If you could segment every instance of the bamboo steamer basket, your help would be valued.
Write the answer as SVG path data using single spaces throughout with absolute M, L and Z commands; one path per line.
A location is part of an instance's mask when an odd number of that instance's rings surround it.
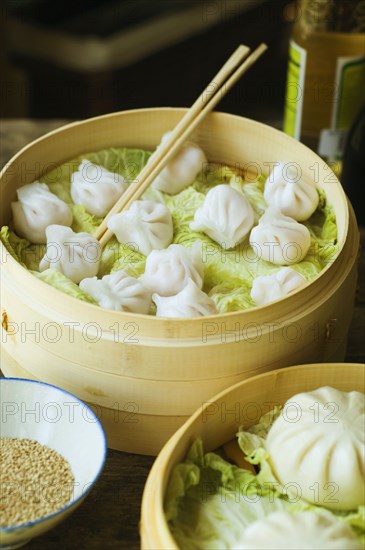
M 253 168 L 268 172 L 268 163 L 283 159 L 298 163 L 305 179 L 312 179 L 315 171 L 318 187 L 323 189 L 337 216 L 339 246 L 336 258 L 308 286 L 277 302 L 249 310 L 196 319 L 172 320 L 106 310 L 77 300 L 38 280 L 12 258 L 1 244 L 2 335 L 3 369 L 5 375 L 15 375 L 17 369 L 25 370 L 30 377 L 54 384 L 71 392 L 94 407 L 103 424 L 112 448 L 146 454 L 156 454 L 171 435 L 188 417 L 203 400 L 244 378 L 277 368 L 304 362 L 343 360 L 357 277 L 356 264 L 359 242 L 356 220 L 338 180 L 319 157 L 303 145 L 275 129 L 248 119 L 221 113 L 212 113 L 201 124 L 193 137 L 204 149 L 209 160 L 243 168 L 250 174 Z M 26 146 L 6 165 L 0 176 L 2 199 L 0 207 L 0 224 L 10 223 L 10 202 L 16 199 L 16 189 L 80 154 L 114 146 L 138 147 L 152 150 L 159 142 L 162 134 L 176 125 L 186 109 L 157 108 L 115 113 L 71 124 L 50 133 Z
M 178 546 L 170 532 L 163 510 L 165 494 L 169 478 L 174 467 L 185 458 L 191 445 L 198 437 L 202 437 L 205 453 L 214 450 L 234 439 L 239 427 L 248 428 L 258 422 L 260 417 L 271 409 L 275 405 L 282 405 L 295 394 L 313 390 L 323 386 L 332 386 L 343 391 L 365 391 L 365 364 L 327 363 L 296 366 L 272 371 L 240 382 L 202 404 L 194 414 L 170 439 L 158 456 L 151 470 L 146 483 L 142 500 L 140 529 L 142 550 L 177 550 Z

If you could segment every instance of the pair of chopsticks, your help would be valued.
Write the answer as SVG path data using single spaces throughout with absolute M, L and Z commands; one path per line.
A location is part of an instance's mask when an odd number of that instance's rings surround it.
M 111 216 L 128 209 L 134 201 L 138 199 L 147 189 L 167 164 L 176 154 L 178 150 L 196 128 L 205 116 L 210 112 L 241 77 L 257 60 L 268 48 L 263 42 L 248 58 L 251 49 L 246 46 L 241 45 L 237 48 L 203 92 L 197 99 L 171 133 L 165 143 L 158 148 L 138 176 L 138 180 L 130 185 L 106 216 L 96 231 L 95 236 L 99 241 L 102 248 L 114 234 L 107 228 L 107 223 Z

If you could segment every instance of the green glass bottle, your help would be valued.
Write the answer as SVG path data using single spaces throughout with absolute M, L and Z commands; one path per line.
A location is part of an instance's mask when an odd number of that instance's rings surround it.
M 297 10 L 290 43 L 284 125 L 284 131 L 309 146 L 326 160 L 334 161 L 342 158 L 346 135 L 354 120 L 365 98 L 365 0 L 300 0 L 297 4 Z
M 351 202 L 356 214 L 358 224 L 365 226 L 365 211 L 364 190 L 364 170 L 365 148 L 365 104 L 354 122 L 349 133 L 345 148 L 343 159 L 343 164 L 341 177 L 341 181 L 345 191 Z

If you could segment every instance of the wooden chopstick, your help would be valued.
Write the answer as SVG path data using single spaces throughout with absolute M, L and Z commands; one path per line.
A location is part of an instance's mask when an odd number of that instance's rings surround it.
M 107 227 L 107 220 L 113 215 L 129 208 L 132 202 L 138 199 L 154 180 L 171 158 L 175 156 L 178 150 L 203 119 L 219 102 L 238 80 L 267 49 L 266 44 L 261 44 L 242 64 L 242 60 L 247 56 L 249 49 L 244 46 L 240 46 L 229 59 L 212 81 L 178 124 L 163 145 L 155 152 L 150 161 L 140 173 L 138 181 L 130 186 L 113 207 L 97 230 L 95 235 L 103 248 L 113 234 Z M 213 86 L 213 93 L 210 91 Z
M 138 175 L 137 189 L 153 169 L 157 167 L 164 156 L 164 152 L 169 150 L 177 138 L 189 125 L 194 118 L 222 85 L 227 78 L 233 71 L 247 56 L 250 52 L 250 48 L 244 45 L 240 45 L 226 62 L 190 108 L 172 131 L 164 145 L 155 151 L 150 160 Z M 129 203 L 129 199 L 135 192 L 136 186 L 132 184 L 124 193 L 108 213 L 96 231 L 94 235 L 101 243 L 101 238 L 104 233 L 108 231 L 107 224 L 108 219 L 113 215 L 120 212 L 125 209 L 125 203 Z

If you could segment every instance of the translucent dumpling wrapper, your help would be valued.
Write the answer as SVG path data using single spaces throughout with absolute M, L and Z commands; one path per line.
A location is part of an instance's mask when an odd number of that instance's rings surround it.
M 174 296 L 180 292 L 187 284 L 190 278 L 200 290 L 202 288 L 204 272 L 201 251 L 201 245 L 197 243 L 188 249 L 182 245 L 173 244 L 164 250 L 151 252 L 147 258 L 146 262 L 145 271 L 141 278 L 145 285 L 160 296 Z
M 264 196 L 265 200 L 269 206 L 274 206 L 279 209 L 282 213 L 298 221 L 302 221 L 306 220 L 313 214 L 317 207 L 319 202 L 319 195 L 314 182 L 310 180 L 304 181 L 294 166 L 290 163 L 279 162 L 273 169 L 267 179 L 265 185 Z
M 82 204 L 89 213 L 96 216 L 101 217 L 105 216 L 114 205 L 127 187 L 127 183 L 121 175 L 111 172 L 99 165 L 94 164 L 87 160 L 82 160 L 77 171 L 72 174 L 71 181 L 71 196 L 75 204 Z
M 153 300 L 157 307 L 156 317 L 183 318 L 192 318 L 217 314 L 217 309 L 214 301 L 195 284 L 192 279 L 188 279 L 186 286 L 177 294 L 175 296 L 165 297 L 159 296 L 157 293 L 153 294 Z
M 111 216 L 107 223 L 108 228 L 116 235 L 118 241 L 123 244 L 133 244 L 134 249 L 140 252 L 146 256 L 154 250 L 160 250 L 168 246 L 171 242 L 173 238 L 173 226 L 172 217 L 170 211 L 165 205 L 148 200 L 140 200 L 132 203 L 131 207 L 127 210 L 115 215 Z
M 223 248 L 229 249 L 234 247 L 245 239 L 254 224 L 254 212 L 250 204 L 242 193 L 225 184 L 221 184 L 209 190 L 206 196 L 202 207 L 197 209 L 195 213 L 194 220 L 190 224 L 190 229 L 197 231 L 203 231 Z
M 68 205 L 51 192 L 46 184 L 37 182 L 21 186 L 17 191 L 18 202 L 11 202 L 14 228 L 18 235 L 33 243 L 37 244 L 46 243 L 46 227 L 53 224 L 71 226 L 73 218 L 72 213 Z
M 207 159 L 202 149 L 197 145 L 187 140 L 181 147 L 177 153 L 168 163 L 152 183 L 152 187 L 159 190 L 173 195 L 178 193 L 193 183 L 197 176 L 207 163 Z M 161 141 L 161 145 L 165 143 L 171 132 L 167 132 L 163 137 Z
M 46 228 L 47 243 L 45 255 L 41 261 L 39 267 L 40 272 L 44 271 L 49 268 L 51 268 L 62 273 L 74 282 L 79 283 L 83 278 L 95 276 L 98 272 L 101 256 L 101 247 L 99 242 L 91 235 L 85 232 L 75 233 L 71 228 L 58 225 L 51 225 Z
M 361 550 L 362 546 L 349 525 L 329 514 L 324 512 L 305 511 L 289 512 L 280 511 L 271 513 L 266 517 L 256 521 L 246 528 L 241 540 L 234 546 L 242 550 Z
M 265 276 L 265 275 L 256 277 L 253 282 L 251 292 L 251 297 L 257 305 L 263 305 L 284 297 L 303 286 L 306 282 L 306 279 L 300 274 L 290 267 L 283 267 L 280 270 L 273 274 Z
M 365 504 L 365 474 L 364 470 L 365 448 L 365 395 L 357 391 L 343 392 L 331 387 L 323 387 L 313 391 L 295 395 L 286 403 L 280 415 L 275 421 L 268 434 L 266 444 L 272 467 L 276 476 L 282 484 L 294 483 L 299 486 L 304 499 L 314 504 L 337 510 L 354 510 L 359 506 Z
M 151 303 L 151 292 L 141 281 L 128 275 L 123 271 L 117 271 L 98 279 L 95 277 L 82 279 L 79 286 L 82 290 L 94 298 L 101 307 L 118 311 L 123 311 L 144 314 L 148 314 Z
M 310 247 L 311 242 L 310 233 L 307 227 L 299 223 L 294 219 L 284 215 L 276 207 L 269 207 L 260 219 L 259 224 L 252 229 L 249 239 L 251 245 L 254 249 L 258 257 L 275 264 L 280 265 L 289 265 L 297 263 L 304 259 Z

